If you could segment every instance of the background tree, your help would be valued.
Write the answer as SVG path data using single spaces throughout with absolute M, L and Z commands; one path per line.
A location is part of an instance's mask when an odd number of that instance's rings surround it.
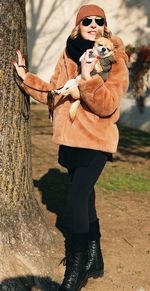
M 1 14 L 1 26 L 2 44 L 1 48 L 2 66 L 0 73 L 1 78 L 0 117 L 0 280 L 8 279 L 17 276 L 34 275 L 26 277 L 25 281 L 20 278 L 13 281 L 16 289 L 12 290 L 26 290 L 27 285 L 31 287 L 35 278 L 35 273 L 43 276 L 48 275 L 47 280 L 41 280 L 44 282 L 49 281 L 49 276 L 53 277 L 53 271 L 55 262 L 54 258 L 53 249 L 54 242 L 53 235 L 53 230 L 49 223 L 45 218 L 35 199 L 33 192 L 31 165 L 30 119 L 29 104 L 28 97 L 23 95 L 14 80 L 12 61 L 16 54 L 14 50 L 19 49 L 27 56 L 25 5 L 25 0 L 1 0 L 0 4 Z M 7 280 L 8 285 L 12 285 L 12 281 Z M 57 246 L 57 241 L 55 241 L 55 249 Z

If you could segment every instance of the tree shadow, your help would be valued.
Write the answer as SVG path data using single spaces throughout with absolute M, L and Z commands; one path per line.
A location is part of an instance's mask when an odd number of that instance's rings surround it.
M 38 189 L 41 193 L 41 197 L 42 203 L 46 205 L 47 209 L 51 212 L 55 213 L 57 215 L 56 226 L 62 233 L 65 237 L 66 237 L 69 231 L 70 223 L 69 217 L 69 213 L 65 210 L 67 209 L 66 204 L 66 199 L 68 188 L 69 183 L 69 179 L 67 173 L 64 173 L 60 171 L 60 170 L 56 168 L 51 168 L 53 169 L 49 169 L 47 173 L 40 178 L 40 180 L 34 180 L 34 186 L 38 188 Z
M 145 13 L 146 16 L 147 14 L 147 20 L 148 18 L 147 25 L 149 28 L 150 26 L 150 4 L 149 0 L 129 0 L 131 1 L 127 0 L 124 0 L 123 2 L 126 6 L 128 9 L 132 9 L 134 7 L 138 7 L 139 9 L 143 8 Z
M 137 157 L 145 158 L 146 159 L 150 159 L 150 150 L 149 152 L 150 146 L 150 134 L 143 131 L 141 131 L 137 129 L 132 129 L 127 127 L 121 126 L 120 122 L 119 125 L 120 139 L 118 148 L 120 153 L 125 157 L 131 155 Z
M 3 280 L 0 284 L 0 290 L 13 291 L 54 291 L 58 290 L 59 284 L 53 281 L 48 277 L 33 276 L 27 275 L 28 276 L 23 276 L 10 278 Z
M 52 64 L 52 60 L 56 60 L 56 56 L 60 49 L 62 50 L 62 43 L 60 42 L 58 43 L 57 52 L 51 48 L 53 48 L 53 44 L 57 41 L 64 32 L 67 27 L 69 27 L 71 21 L 78 9 L 73 9 L 68 15 L 67 19 L 65 18 L 61 19 L 59 23 L 59 30 L 57 27 L 55 28 L 51 25 L 50 24 L 48 30 L 45 30 L 46 26 L 48 26 L 48 23 L 50 19 L 56 18 L 60 16 L 59 15 L 58 9 L 61 10 L 61 14 L 63 15 L 64 11 L 63 12 L 63 7 L 67 1 L 68 0 L 60 0 L 62 1 L 56 0 L 51 1 L 51 3 L 44 20 L 41 23 L 41 14 L 43 13 L 44 1 L 39 1 L 39 3 L 37 7 L 36 6 L 34 0 L 30 0 L 29 4 L 30 10 L 31 25 L 28 28 L 28 39 L 29 37 L 28 46 L 29 56 L 28 54 L 29 65 L 31 62 L 33 54 L 33 50 L 36 43 L 38 39 L 42 38 L 45 34 L 49 35 L 49 40 L 46 44 L 41 56 L 36 65 L 32 65 L 32 69 L 34 73 L 37 73 L 39 67 L 43 62 L 43 58 L 47 58 L 49 53 L 50 64 Z M 80 0 L 79 2 L 79 6 L 83 4 L 85 0 Z M 65 42 L 64 45 L 65 47 Z
M 117 28 L 116 34 L 118 34 L 124 31 L 128 27 L 129 27 L 129 31 L 131 30 L 133 35 L 136 35 L 136 39 L 135 44 L 136 47 L 139 47 L 145 44 L 148 44 L 149 40 L 150 17 L 150 4 L 149 0 L 142 0 L 144 1 L 138 0 L 122 0 L 120 3 L 120 5 L 117 10 L 114 16 L 119 21 L 123 24 Z M 135 18 L 131 16 L 135 9 L 143 11 L 144 16 L 146 16 L 147 21 L 146 26 L 142 25 L 135 25 L 136 18 L 135 20 Z M 126 15 L 130 15 L 130 17 L 127 17 L 125 20 L 125 15 L 120 13 L 121 10 L 125 10 L 126 11 Z M 137 19 L 137 24 L 138 22 L 138 17 Z M 148 29 L 148 31 L 146 30 L 144 29 Z

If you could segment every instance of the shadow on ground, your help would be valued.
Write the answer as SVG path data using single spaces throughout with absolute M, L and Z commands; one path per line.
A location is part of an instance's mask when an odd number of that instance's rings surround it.
M 55 282 L 52 281 L 49 277 L 27 276 L 23 276 L 19 277 L 9 278 L 2 281 L 0 285 L 0 290 L 13 291 L 54 291 L 58 290 L 59 284 Z
M 57 217 L 56 222 L 56 227 L 61 231 L 65 238 L 67 234 L 69 229 L 69 218 L 68 220 L 69 214 L 66 210 L 66 197 L 68 189 L 69 181 L 67 173 L 64 173 L 60 171 L 60 170 L 56 168 L 51 168 L 53 169 L 49 169 L 47 173 L 38 180 L 34 180 L 34 186 L 37 187 L 41 194 L 41 200 L 42 202 L 50 212 L 55 213 Z
M 138 157 L 149 159 L 150 157 L 150 153 L 149 149 L 150 145 L 150 134 L 136 129 L 132 129 L 119 125 L 120 138 L 119 143 L 118 149 L 120 153 L 121 153 L 123 157 L 129 157 L 129 155 L 135 156 L 135 158 Z M 117 160 L 121 160 L 121 158 L 117 158 Z

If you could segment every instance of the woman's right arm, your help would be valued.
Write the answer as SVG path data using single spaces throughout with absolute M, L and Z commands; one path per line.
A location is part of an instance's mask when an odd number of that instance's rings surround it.
M 47 101 L 48 91 L 51 91 L 53 89 L 52 85 L 42 80 L 36 75 L 33 74 L 29 72 L 27 73 L 26 74 L 25 79 L 23 81 L 21 85 L 21 88 L 29 95 L 36 100 L 42 103 L 47 104 Z
M 51 79 L 51 81 L 52 82 L 48 83 L 42 80 L 36 75 L 29 72 L 26 72 L 25 63 L 25 61 L 20 51 L 17 51 L 17 54 L 18 62 L 13 62 L 13 63 L 18 75 L 23 81 L 21 85 L 21 87 L 25 92 L 36 100 L 42 103 L 47 104 L 47 101 L 48 91 L 54 90 L 57 82 L 57 79 L 59 75 L 60 69 L 59 61 L 58 63 L 55 70 L 54 74 Z

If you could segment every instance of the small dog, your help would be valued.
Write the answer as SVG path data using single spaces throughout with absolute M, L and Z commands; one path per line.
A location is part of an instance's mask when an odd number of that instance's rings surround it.
M 105 82 L 107 78 L 110 70 L 111 70 L 112 64 L 116 61 L 114 60 L 113 47 L 114 49 L 113 44 L 110 39 L 105 38 L 100 36 L 101 37 L 96 37 L 95 43 L 93 48 L 89 54 L 89 58 L 86 63 L 90 63 L 95 59 L 93 58 L 98 58 L 99 60 L 96 64 L 94 69 L 91 73 L 91 75 L 99 74 L 103 79 Z M 73 99 L 78 99 L 71 105 L 70 112 L 70 117 L 73 122 L 74 120 L 76 115 L 77 109 L 80 103 L 80 93 L 78 87 L 78 83 L 81 78 L 81 74 L 74 79 L 67 81 L 63 88 L 56 90 L 54 90 L 55 94 L 63 94 L 63 96 L 71 95 Z M 85 54 L 85 53 L 80 57 L 80 61 L 82 60 Z
M 114 55 L 113 51 L 114 47 L 112 42 L 111 40 L 104 37 L 97 37 L 93 48 L 93 53 L 91 53 L 92 58 L 93 57 L 96 56 L 99 60 L 99 62 L 97 62 L 94 69 L 91 74 L 91 75 L 95 75 L 97 73 L 102 77 L 105 82 L 111 69 L 112 65 L 115 61 L 114 60 Z M 89 60 L 90 62 L 90 59 Z

